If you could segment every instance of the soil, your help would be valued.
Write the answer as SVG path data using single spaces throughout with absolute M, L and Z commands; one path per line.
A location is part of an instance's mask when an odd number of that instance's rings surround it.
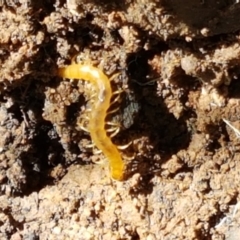
M 49 0 L 43 1 L 9 0 L 0 2 L 0 135 L 0 239 L 23 240 L 81 239 L 86 240 L 144 239 L 149 240 L 195 239 L 236 240 L 240 234 L 240 197 L 239 193 L 240 171 L 240 81 L 240 42 L 239 1 L 226 0 L 220 1 L 184 0 L 180 1 L 168 0 L 131 0 L 121 1 L 101 0 Z M 84 112 L 88 107 L 89 85 L 77 80 L 63 79 L 57 76 L 57 69 L 74 61 L 82 62 L 99 67 L 110 77 L 117 73 L 112 84 L 114 89 L 123 89 L 119 110 L 110 120 L 121 125 L 120 133 L 112 139 L 116 145 L 132 144 L 121 153 L 127 166 L 125 182 L 111 180 L 108 163 L 103 155 L 88 147 L 91 142 L 89 134 L 82 130 L 79 123 L 85 117 Z

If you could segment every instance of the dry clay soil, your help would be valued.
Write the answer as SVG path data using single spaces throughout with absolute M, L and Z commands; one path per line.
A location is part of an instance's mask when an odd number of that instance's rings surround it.
M 150 240 L 191 239 L 240 240 L 240 198 L 239 193 L 240 171 L 240 52 L 239 15 L 240 7 L 238 1 L 142 0 L 111 1 L 107 0 L 49 0 L 43 1 L 31 0 L 2 0 L 0 4 L 0 184 L 0 239 L 23 240 L 79 239 L 86 240 L 145 239 Z M 57 68 L 70 64 L 73 60 L 100 67 L 109 77 L 113 75 L 112 88 L 124 90 L 118 103 L 119 110 L 108 120 L 121 126 L 120 132 L 111 140 L 117 145 L 131 144 L 126 150 L 120 150 L 126 165 L 125 181 L 120 182 L 110 179 L 108 162 L 101 153 L 87 146 L 92 142 L 89 134 L 82 130 L 81 122 L 86 120 L 85 110 L 90 107 L 88 101 L 92 93 L 91 85 L 79 80 L 62 79 L 57 74 Z

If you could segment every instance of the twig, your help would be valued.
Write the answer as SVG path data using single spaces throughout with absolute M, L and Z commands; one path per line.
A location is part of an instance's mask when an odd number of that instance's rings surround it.
M 232 125 L 231 124 L 229 121 L 223 118 L 223 120 L 235 133 L 238 138 L 240 138 L 240 131 Z

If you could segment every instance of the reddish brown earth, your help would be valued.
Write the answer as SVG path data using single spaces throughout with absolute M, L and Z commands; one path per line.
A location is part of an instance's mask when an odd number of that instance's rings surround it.
M 150 0 L 116 1 L 79 0 L 59 1 L 9 1 L 0 2 L 0 135 L 0 239 L 23 240 L 80 239 L 84 240 L 107 239 L 142 239 L 153 240 L 192 239 L 237 240 L 240 235 L 239 185 L 240 179 L 240 81 L 239 11 L 240 7 L 239 1 L 199 1 Z M 113 181 L 109 175 L 108 163 L 102 154 L 86 147 L 92 142 L 89 134 L 81 130 L 80 126 L 91 90 L 91 85 L 75 80 L 62 79 L 57 76 L 57 68 L 70 64 L 73 59 L 98 66 L 109 76 L 118 73 L 113 83 L 113 89 L 124 89 L 117 114 L 110 120 L 122 125 L 120 132 L 113 140 L 118 146 L 133 142 L 122 154 L 127 167 L 125 182 Z M 94 164 L 99 161 L 105 164 Z

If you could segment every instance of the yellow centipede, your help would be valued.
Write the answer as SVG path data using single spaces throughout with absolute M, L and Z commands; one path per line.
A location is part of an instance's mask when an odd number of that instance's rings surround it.
M 61 77 L 71 79 L 79 79 L 88 81 L 94 84 L 97 92 L 97 96 L 94 101 L 90 115 L 88 127 L 90 134 L 92 140 L 98 149 L 102 151 L 106 158 L 109 160 L 111 175 L 112 178 L 119 181 L 123 180 L 125 164 L 124 163 L 120 153 L 116 145 L 114 145 L 111 139 L 107 134 L 106 129 L 105 130 L 107 112 L 110 106 L 112 94 L 113 94 L 109 78 L 98 68 L 88 64 L 73 64 L 59 69 L 57 74 Z

